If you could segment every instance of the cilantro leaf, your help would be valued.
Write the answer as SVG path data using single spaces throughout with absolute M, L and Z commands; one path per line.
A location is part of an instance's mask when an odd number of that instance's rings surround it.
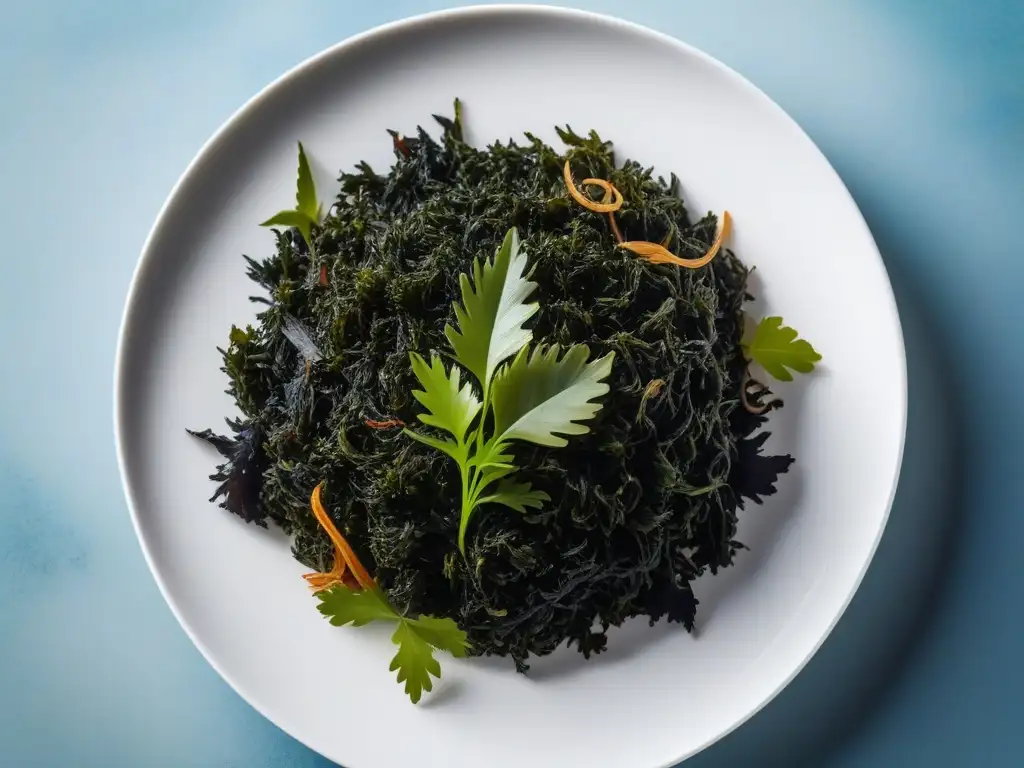
M 485 490 L 498 481 L 512 474 L 516 469 L 513 456 L 504 452 L 507 445 L 498 436 L 483 443 L 475 455 L 466 462 L 469 472 L 463 487 L 463 501 L 458 534 L 459 549 L 464 552 L 466 531 L 474 510 L 484 503 L 492 501 L 522 507 L 522 499 L 517 505 L 513 498 L 512 492 L 499 495 L 497 492 L 484 496 Z M 547 500 L 546 494 L 543 499 L 531 497 L 539 508 L 541 500 Z
M 401 618 L 392 608 L 382 593 L 375 589 L 355 590 L 340 585 L 317 593 L 320 602 L 317 609 L 335 626 L 344 626 L 350 624 L 354 626 L 362 626 L 376 620 L 397 620 Z
M 495 482 L 506 477 L 514 472 L 516 468 L 513 464 L 497 462 L 488 462 L 477 466 L 477 470 L 479 474 L 479 478 L 477 490 L 478 495 L 484 489 Z M 477 503 L 483 503 L 481 498 Z
M 311 225 L 315 222 L 308 217 L 305 213 L 294 210 L 285 210 L 279 212 L 272 217 L 261 223 L 261 226 L 273 226 L 296 227 L 301 229 L 304 226 Z
M 449 652 L 453 657 L 460 658 L 466 656 L 469 646 L 466 633 L 460 629 L 455 622 L 447 618 L 438 618 L 430 616 L 423 616 L 409 622 L 418 635 L 435 648 Z
M 431 677 L 440 678 L 441 667 L 434 655 L 435 649 L 446 651 L 457 658 L 465 656 L 469 648 L 466 634 L 450 619 L 427 616 L 411 619 L 396 613 L 380 589 L 353 590 L 341 584 L 316 593 L 319 600 L 318 610 L 335 626 L 362 626 L 374 621 L 388 621 L 398 623 L 392 639 L 399 648 L 390 665 L 390 671 L 397 671 L 397 681 L 405 684 L 405 690 L 414 704 L 422 697 L 423 691 L 431 691 L 433 684 Z
M 809 342 L 797 338 L 798 334 L 796 330 L 782 325 L 782 317 L 764 317 L 757 326 L 751 339 L 742 345 L 748 357 L 759 364 L 773 377 L 782 381 L 792 381 L 793 377 L 789 369 L 802 373 L 809 373 L 822 358 Z
M 496 435 L 486 442 L 468 463 L 471 467 L 481 470 L 488 468 L 506 468 L 513 469 L 514 455 L 505 452 L 508 446 L 506 442 L 501 440 L 500 436 Z
M 483 405 L 473 392 L 471 384 L 461 386 L 461 369 L 453 365 L 450 373 L 446 372 L 440 357 L 434 354 L 429 365 L 417 352 L 411 352 L 410 356 L 414 373 L 424 390 L 414 390 L 412 394 L 428 411 L 417 416 L 423 423 L 450 432 L 459 443 L 463 443 L 467 431 Z
M 441 671 L 440 664 L 433 656 L 433 648 L 423 637 L 418 634 L 410 623 L 404 621 L 400 622 L 391 640 L 399 647 L 388 669 L 397 672 L 397 681 L 405 684 L 405 691 L 414 705 L 420 700 L 423 691 L 431 691 L 433 686 L 431 675 L 439 678 Z
M 478 500 L 477 504 L 492 503 L 499 503 L 511 508 L 517 512 L 524 513 L 530 508 L 540 509 L 544 502 L 551 500 L 547 493 L 533 489 L 530 483 L 526 482 L 518 483 L 511 480 L 504 480 L 498 486 L 493 493 Z
M 316 200 L 315 186 L 308 161 L 300 141 L 299 146 L 299 161 L 297 179 L 296 208 L 291 210 L 282 210 L 259 225 L 265 227 L 280 226 L 297 228 L 300 232 L 308 245 L 312 245 L 311 238 L 312 227 L 320 223 L 322 216 L 322 208 Z
M 299 158 L 296 199 L 296 211 L 303 214 L 313 222 L 319 221 L 320 215 L 320 209 L 316 197 L 315 187 L 307 157 L 301 142 L 298 143 Z
M 493 385 L 493 409 L 496 435 L 503 441 L 517 439 L 551 447 L 564 447 L 568 442 L 562 435 L 579 435 L 589 432 L 589 426 L 579 423 L 591 419 L 601 409 L 601 404 L 590 401 L 609 392 L 609 385 L 603 382 L 611 372 L 614 353 L 610 353 L 600 359 L 587 363 L 590 352 L 586 345 L 573 345 L 559 360 L 560 346 L 554 345 L 549 347 L 539 346 L 530 355 L 528 348 L 523 348 L 512 362 L 498 373 Z
M 261 224 L 261 226 L 278 226 L 293 227 L 297 228 L 302 235 L 308 246 L 311 241 L 312 226 L 316 223 L 301 213 L 296 211 L 282 211 Z
M 527 258 L 521 251 L 517 231 L 513 226 L 491 260 L 475 260 L 472 280 L 465 273 L 460 276 L 462 304 L 454 303 L 458 329 L 446 324 L 445 333 L 458 359 L 481 383 L 483 397 L 478 398 L 469 384 L 463 386 L 457 365 L 449 372 L 436 354 L 429 365 L 417 352 L 410 353 L 413 371 L 423 388 L 412 393 L 428 412 L 418 416 L 423 423 L 448 431 L 456 440 L 434 438 L 405 429 L 407 435 L 450 456 L 459 464 L 462 494 L 457 543 L 460 551 L 465 554 L 467 528 L 475 509 L 484 503 L 499 503 L 523 513 L 550 500 L 547 494 L 509 478 L 516 470 L 513 456 L 504 452 L 511 440 L 522 440 L 550 447 L 567 446 L 565 436 L 588 433 L 590 427 L 580 423 L 592 419 L 602 406 L 592 400 L 610 391 L 605 379 L 610 375 L 614 353 L 588 363 L 590 349 L 584 345 L 571 346 L 560 360 L 561 347 L 538 347 L 530 354 L 531 331 L 522 326 L 539 310 L 539 304 L 525 302 L 538 286 L 527 278 Z M 493 421 L 493 435 L 484 434 L 488 421 Z
M 439 450 L 459 462 L 460 466 L 466 462 L 468 451 L 468 446 L 464 444 L 462 446 L 449 438 L 441 439 L 413 431 L 406 428 L 403 430 L 404 434 L 428 446 Z
M 539 303 L 524 303 L 538 286 L 524 276 L 527 266 L 527 257 L 521 250 L 517 231 L 512 227 L 491 260 L 478 259 L 474 264 L 473 281 L 465 274 L 461 274 L 462 305 L 454 304 L 458 330 L 447 324 L 445 333 L 460 362 L 475 375 L 486 392 L 492 376 L 502 362 L 514 354 L 530 341 L 533 333 L 521 326 L 538 311 Z

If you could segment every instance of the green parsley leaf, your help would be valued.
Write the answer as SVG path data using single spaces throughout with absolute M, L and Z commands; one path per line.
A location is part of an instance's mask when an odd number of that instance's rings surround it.
M 322 208 L 316 200 L 315 186 L 308 161 L 300 141 L 299 146 L 299 160 L 297 180 L 296 203 L 296 208 L 292 210 L 282 210 L 259 225 L 269 227 L 275 226 L 294 227 L 299 230 L 308 245 L 312 246 L 311 235 L 312 227 L 318 225 L 322 218 Z
M 455 460 L 461 465 L 467 462 L 469 446 L 465 444 L 461 445 L 450 439 L 440 439 L 429 435 L 425 435 L 406 428 L 402 431 L 408 436 L 426 445 L 441 451 Z
M 801 373 L 810 373 L 817 362 L 822 359 L 820 354 L 805 340 L 797 338 L 798 334 L 796 330 L 782 325 L 782 317 L 764 317 L 757 326 L 751 339 L 743 344 L 747 357 L 761 365 L 771 376 L 782 381 L 792 381 L 793 377 L 789 369 Z
M 355 590 L 340 585 L 315 593 L 320 601 L 317 609 L 335 626 L 343 626 L 347 625 L 362 626 L 376 620 L 397 620 L 401 618 L 394 611 L 381 592 L 371 589 Z
M 418 414 L 419 420 L 428 425 L 450 432 L 459 444 L 463 442 L 467 431 L 483 405 L 474 392 L 470 383 L 461 386 L 461 370 L 455 365 L 448 374 L 438 354 L 432 356 L 429 366 L 417 352 L 411 352 L 410 356 L 414 373 L 424 390 L 414 390 L 412 394 L 429 412 Z
M 316 198 L 315 186 L 308 161 L 302 143 L 298 143 L 299 158 L 296 199 L 296 211 L 305 215 L 314 223 L 320 220 L 320 207 Z
M 448 651 L 452 656 L 458 658 L 465 657 L 469 648 L 466 634 L 451 619 L 428 616 L 423 616 L 410 622 L 416 633 L 434 648 Z
M 400 622 L 391 640 L 399 647 L 388 669 L 397 672 L 397 681 L 405 684 L 405 691 L 414 705 L 420 700 L 423 691 L 431 691 L 433 686 L 431 675 L 439 678 L 441 671 L 439 662 L 434 658 L 432 646 L 416 632 L 412 625 L 406 622 Z
M 456 440 L 438 438 L 405 429 L 407 435 L 450 456 L 459 464 L 462 488 L 462 499 L 457 544 L 464 555 L 466 534 L 474 510 L 484 503 L 498 503 L 523 513 L 550 500 L 546 493 L 508 478 L 516 471 L 513 456 L 505 452 L 510 440 L 521 440 L 552 447 L 564 447 L 568 441 L 562 436 L 588 433 L 590 427 L 580 423 L 592 419 L 602 406 L 592 400 L 607 393 L 614 352 L 588 364 L 590 349 L 584 345 L 571 346 L 559 360 L 560 346 L 538 347 L 530 354 L 531 331 L 522 326 L 538 310 L 540 305 L 524 303 L 538 286 L 527 278 L 527 260 L 513 226 L 491 260 L 475 260 L 472 281 L 466 273 L 460 276 L 462 304 L 454 304 L 458 330 L 447 324 L 444 331 L 460 363 L 468 369 L 481 383 L 483 398 L 479 399 L 469 384 L 463 386 L 458 366 L 447 372 L 438 355 L 433 356 L 429 365 L 417 352 L 410 353 L 413 370 L 423 389 L 414 391 L 415 398 L 428 410 L 418 418 L 425 424 L 450 432 Z M 494 433 L 487 437 L 484 425 L 493 421 Z
M 397 613 L 379 589 L 353 590 L 341 584 L 315 594 L 320 601 L 318 609 L 335 626 L 362 626 L 373 621 L 388 621 L 398 623 L 391 640 L 399 647 L 390 665 L 390 671 L 397 671 L 397 681 L 405 684 L 405 690 L 414 704 L 421 699 L 423 691 L 431 692 L 433 684 L 431 677 L 440 678 L 441 667 L 434 655 L 435 649 L 447 651 L 456 658 L 465 656 L 469 648 L 466 634 L 451 619 L 422 616 L 417 619 L 410 619 Z
M 545 492 L 533 489 L 530 483 L 526 482 L 518 483 L 511 480 L 504 480 L 499 484 L 494 493 L 479 499 L 477 504 L 492 503 L 499 503 L 509 507 L 518 512 L 525 513 L 528 508 L 542 508 L 543 502 L 550 501 L 549 495 Z
M 405 690 L 414 704 L 420 700 L 423 691 L 432 691 L 431 675 L 440 679 L 441 671 L 440 666 L 433 654 L 434 649 L 447 650 L 453 657 L 464 657 L 469 647 L 464 633 L 452 620 L 421 616 L 418 620 L 402 620 L 391 639 L 399 648 L 390 665 L 390 669 L 397 672 L 397 681 L 405 684 Z
M 318 223 L 301 212 L 292 210 L 286 210 L 278 213 L 269 219 L 261 223 L 261 226 L 270 227 L 274 226 L 291 227 L 297 228 L 303 236 L 308 245 L 310 241 L 312 226 Z
M 526 278 L 527 258 L 522 251 L 516 229 L 511 228 L 491 260 L 478 259 L 474 264 L 473 281 L 465 274 L 461 274 L 462 305 L 454 304 L 458 330 L 447 324 L 445 333 L 456 354 L 457 360 L 475 375 L 486 393 L 492 376 L 500 364 L 530 341 L 533 333 L 521 326 L 539 310 L 539 303 L 525 304 L 526 300 L 538 286 Z
M 514 459 L 512 455 L 502 453 L 505 444 L 484 446 L 483 453 L 474 456 L 469 463 L 470 467 L 479 474 L 476 490 L 478 496 L 485 488 L 515 471 Z
M 609 392 L 609 385 L 603 381 L 610 375 L 614 353 L 610 353 L 600 359 L 587 363 L 590 352 L 586 345 L 573 345 L 559 360 L 560 346 L 536 347 L 531 355 L 528 348 L 523 348 L 510 364 L 500 370 L 493 384 L 493 406 L 495 431 L 501 441 L 517 439 L 548 446 L 561 447 L 567 445 L 567 440 L 559 435 L 579 435 L 589 432 L 590 427 L 580 422 L 592 419 L 602 405 L 590 401 Z

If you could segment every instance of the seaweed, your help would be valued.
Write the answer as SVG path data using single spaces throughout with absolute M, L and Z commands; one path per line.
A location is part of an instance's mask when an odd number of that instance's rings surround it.
M 572 203 L 561 170 L 568 156 L 577 175 L 609 179 L 625 198 L 616 218 L 626 240 L 671 242 L 680 256 L 700 258 L 715 238 L 716 216 L 690 217 L 675 175 L 666 180 L 631 159 L 618 164 L 611 144 L 592 131 L 584 137 L 568 127 L 556 129 L 566 148 L 562 153 L 533 135 L 476 149 L 463 141 L 461 109 L 452 118 L 435 116 L 442 129 L 437 139 L 421 128 L 411 137 L 391 132 L 395 162 L 384 174 L 363 163 L 340 176 L 341 192 L 307 241 L 298 230 L 274 230 L 277 252 L 261 261 L 246 257 L 249 277 L 263 289 L 257 323 L 244 330 L 233 328 L 223 358 L 231 393 L 243 417 L 232 424 L 233 438 L 200 433 L 228 459 L 214 475 L 226 509 L 255 524 L 273 521 L 293 536 L 293 556 L 311 568 L 327 571 L 333 558 L 330 541 L 309 510 L 310 493 L 322 482 L 328 512 L 399 613 L 453 618 L 467 633 L 473 654 L 509 656 L 525 672 L 530 656 L 545 655 L 567 642 L 588 657 L 606 648 L 606 630 L 636 616 L 676 622 L 692 630 L 697 603 L 691 584 L 700 574 L 728 567 L 743 546 L 735 537 L 742 505 L 771 494 L 793 458 L 763 454 L 767 416 L 782 404 L 774 398 L 760 414 L 743 409 L 741 395 L 747 364 L 742 348 L 748 269 L 728 248 L 700 270 L 652 264 L 617 246 L 608 219 Z M 457 469 L 442 454 L 401 435 L 418 413 L 410 352 L 448 354 L 444 331 L 459 295 L 459 277 L 478 257 L 490 255 L 514 226 L 530 256 L 540 309 L 530 322 L 535 340 L 548 344 L 587 344 L 596 357 L 615 352 L 609 392 L 589 431 L 561 448 L 516 445 L 517 476 L 551 498 L 542 508 L 521 513 L 497 506 L 470 527 L 462 556 L 457 547 L 461 487 Z

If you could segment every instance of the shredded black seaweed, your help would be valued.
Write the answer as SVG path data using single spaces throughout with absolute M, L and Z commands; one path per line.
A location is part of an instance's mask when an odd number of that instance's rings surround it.
M 564 154 L 533 136 L 477 149 L 463 142 L 460 110 L 453 119 L 435 116 L 443 131 L 437 141 L 421 128 L 415 137 L 392 134 L 396 164 L 384 175 L 363 163 L 340 177 L 341 192 L 309 248 L 297 231 L 276 232 L 276 254 L 260 262 L 247 257 L 249 277 L 268 293 L 252 299 L 265 305 L 254 327 L 233 328 L 223 358 L 231 394 L 243 415 L 227 438 L 200 432 L 227 460 L 213 476 L 222 506 L 250 522 L 274 521 L 294 537 L 294 557 L 313 569 L 330 570 L 332 546 L 310 511 L 310 492 L 325 480 L 324 501 L 333 520 L 399 611 L 453 618 L 467 632 L 475 654 L 509 655 L 524 672 L 530 655 L 545 655 L 567 641 L 588 657 L 605 649 L 607 629 L 633 617 L 664 618 L 692 630 L 697 603 L 690 584 L 699 574 L 731 565 L 737 550 L 737 510 L 770 494 L 793 459 L 762 454 L 766 414 L 781 404 L 773 399 L 763 415 L 742 408 L 739 390 L 746 365 L 740 346 L 748 270 L 725 248 L 708 266 L 695 270 L 648 263 L 615 246 L 607 218 L 583 209 L 568 197 L 561 174 L 567 155 L 577 176 L 610 179 L 626 200 L 616 217 L 626 239 L 670 243 L 680 257 L 699 258 L 713 241 L 717 220 L 710 214 L 691 222 L 674 175 L 667 182 L 631 159 L 617 166 L 610 142 L 559 128 Z M 408 352 L 449 354 L 442 330 L 459 295 L 459 277 L 477 257 L 491 254 L 512 226 L 517 227 L 534 270 L 540 309 L 532 323 L 537 342 L 589 345 L 594 358 L 615 351 L 610 392 L 590 431 L 558 449 L 516 444 L 517 476 L 552 497 L 542 511 L 523 516 L 501 506 L 473 518 L 463 559 L 456 546 L 460 504 L 458 470 L 443 455 L 380 423 L 414 423 L 419 412 Z

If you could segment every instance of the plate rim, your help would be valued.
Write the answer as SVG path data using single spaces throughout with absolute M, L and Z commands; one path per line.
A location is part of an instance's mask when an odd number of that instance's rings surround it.
M 893 287 L 881 253 L 859 206 L 841 177 L 820 148 L 793 117 L 749 79 L 711 55 L 667 33 L 608 14 L 562 6 L 525 3 L 499 3 L 488 5 L 469 5 L 416 14 L 372 27 L 343 39 L 296 64 L 262 88 L 234 111 L 201 146 L 167 194 L 145 239 L 131 277 L 118 330 L 113 375 L 113 421 L 115 450 L 119 475 L 134 533 L 149 571 L 176 621 L 205 660 L 237 695 L 265 719 L 314 752 L 340 765 L 335 757 L 305 739 L 270 713 L 271 706 L 248 693 L 244 684 L 227 674 L 185 619 L 156 565 L 140 519 L 139 510 L 129 478 L 125 442 L 127 372 L 125 362 L 128 334 L 139 308 L 139 291 L 147 273 L 155 266 L 154 248 L 181 193 L 237 127 L 268 98 L 292 81 L 333 57 L 366 44 L 379 43 L 394 34 L 441 26 L 451 22 L 514 15 L 537 15 L 599 24 L 653 40 L 701 60 L 714 68 L 776 112 L 816 153 L 840 186 L 871 245 L 876 265 L 881 268 L 888 289 L 884 303 L 899 351 L 897 378 L 901 419 L 892 485 L 881 521 L 863 565 L 832 620 L 805 657 L 798 662 L 779 686 L 727 727 L 667 763 L 650 768 L 672 768 L 702 752 L 743 726 L 777 697 L 801 673 L 831 635 L 849 607 L 874 559 L 889 522 L 903 466 L 908 418 L 908 379 L 905 339 Z

